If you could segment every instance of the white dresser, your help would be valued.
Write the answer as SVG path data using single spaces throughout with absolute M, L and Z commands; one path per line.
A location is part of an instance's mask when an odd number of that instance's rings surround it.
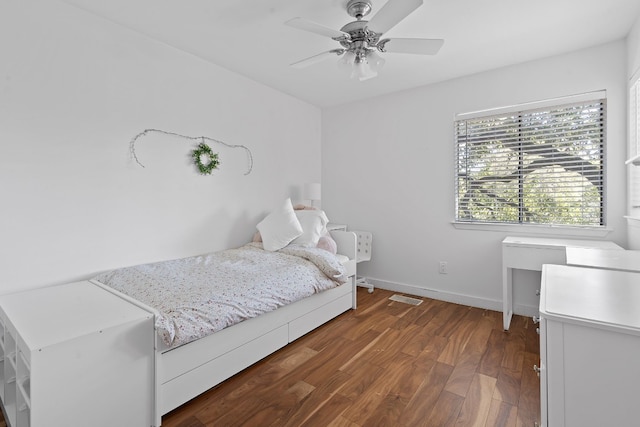
M 153 315 L 88 282 L 78 282 L 0 296 L 0 398 L 9 426 L 17 427 L 151 426 L 153 418 L 155 365 Z
M 566 260 L 567 265 L 571 265 L 597 268 L 635 272 L 640 272 L 640 251 L 632 250 L 620 250 L 591 248 L 567 247 L 566 252 Z
M 552 427 L 597 427 L 610 426 L 623 427 L 640 426 L 640 273 L 557 265 L 545 265 L 543 269 L 540 306 L 540 342 L 541 362 L 540 366 L 542 425 Z

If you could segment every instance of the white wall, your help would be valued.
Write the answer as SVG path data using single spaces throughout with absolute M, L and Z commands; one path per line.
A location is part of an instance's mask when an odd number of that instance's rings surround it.
M 323 110 L 322 123 L 322 148 L 323 206 L 332 213 L 333 221 L 346 223 L 353 229 L 371 230 L 374 235 L 371 262 L 358 265 L 360 271 L 383 287 L 495 309 L 501 309 L 501 240 L 512 232 L 465 230 L 455 229 L 451 224 L 454 213 L 454 157 L 453 124 L 454 114 L 606 89 L 608 102 L 607 151 L 607 225 L 613 230 L 607 238 L 621 244 L 626 244 L 625 215 L 626 62 L 624 40 L 598 47 L 469 76 L 375 99 Z M 533 293 L 540 273 L 520 272 L 516 277 L 515 300 L 517 312 L 536 311 L 537 299 Z M 440 260 L 448 262 L 449 274 L 437 274 Z
M 256 224 L 272 206 L 289 196 L 299 201 L 302 183 L 320 181 L 320 110 L 312 106 L 63 3 L 41 0 L 1 0 L 0 34 L 0 293 L 75 280 L 112 267 L 186 256 L 243 244 L 251 239 Z M 253 172 L 246 177 L 247 159 L 244 152 L 210 144 L 221 155 L 221 169 L 212 176 L 198 176 L 188 157 L 195 143 L 172 137 L 149 135 L 139 140 L 136 153 L 146 168 L 139 167 L 129 156 L 129 141 L 145 128 L 157 128 L 193 136 L 204 135 L 231 143 L 247 145 L 253 154 Z
M 627 70 L 628 78 L 630 78 L 636 73 L 640 71 L 640 17 L 639 15 L 627 38 Z

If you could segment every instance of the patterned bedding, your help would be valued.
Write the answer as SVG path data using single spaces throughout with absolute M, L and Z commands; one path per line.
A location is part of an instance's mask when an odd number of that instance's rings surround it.
M 242 321 L 270 311 L 346 282 L 344 267 L 331 252 L 321 249 L 291 245 L 275 252 L 265 251 L 260 243 L 250 243 L 242 247 L 193 257 L 123 268 L 103 273 L 93 279 L 156 309 L 159 314 L 155 322 L 158 333 L 168 347 L 175 347 L 205 336 Z

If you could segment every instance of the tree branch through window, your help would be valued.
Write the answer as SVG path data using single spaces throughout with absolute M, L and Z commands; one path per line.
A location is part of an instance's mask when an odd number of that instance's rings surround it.
M 471 222 L 528 223 L 536 224 L 594 226 L 604 226 L 604 164 L 605 100 L 601 100 L 555 106 L 550 108 L 519 111 L 501 115 L 491 115 L 456 121 L 457 177 L 456 220 Z

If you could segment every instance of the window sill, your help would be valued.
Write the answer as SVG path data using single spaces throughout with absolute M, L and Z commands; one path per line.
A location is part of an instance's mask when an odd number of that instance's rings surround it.
M 602 238 L 608 236 L 613 230 L 609 228 L 602 227 L 570 227 L 560 226 L 538 225 L 497 224 L 487 223 L 473 223 L 452 221 L 453 228 L 463 230 L 469 230 L 501 232 L 538 235 L 555 236 L 578 237 L 583 237 Z

